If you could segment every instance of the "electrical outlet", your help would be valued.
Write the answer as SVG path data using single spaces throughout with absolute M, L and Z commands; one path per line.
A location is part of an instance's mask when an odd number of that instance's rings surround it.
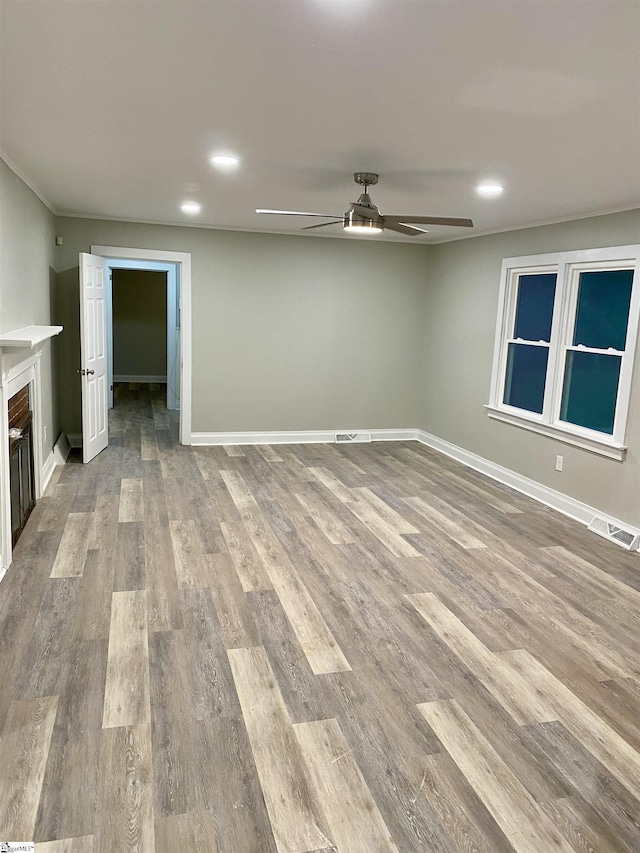
M 44 425 L 43 430 L 43 439 L 45 443 L 47 440 L 47 427 L 48 426 Z
M 555 470 L 561 472 L 563 471 L 563 456 L 559 455 L 556 456 Z

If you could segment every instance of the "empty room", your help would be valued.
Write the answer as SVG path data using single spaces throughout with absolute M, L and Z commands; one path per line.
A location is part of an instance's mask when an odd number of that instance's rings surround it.
M 638 853 L 640 843 L 640 2 L 627 0 L 0 0 L 0 851 L 73 853 Z

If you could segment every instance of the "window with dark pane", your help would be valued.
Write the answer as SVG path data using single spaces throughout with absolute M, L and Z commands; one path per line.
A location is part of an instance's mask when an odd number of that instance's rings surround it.
M 513 337 L 518 339 L 550 342 L 556 283 L 556 273 L 546 273 L 544 274 L 523 274 L 518 277 L 518 293 Z
M 563 435 L 563 439 L 604 453 L 603 446 L 616 449 L 605 453 L 620 459 L 626 431 L 632 381 L 633 358 L 640 325 L 640 300 L 634 288 L 639 287 L 640 246 L 635 245 L 558 252 L 504 259 L 502 265 L 501 288 L 489 410 L 490 416 L 549 435 Z
M 621 363 L 621 356 L 583 351 L 569 350 L 567 354 L 560 418 L 563 421 L 607 434 L 613 434 Z
M 573 343 L 595 349 L 604 349 L 613 348 L 620 351 L 625 350 L 628 320 L 633 280 L 633 270 L 605 270 L 580 273 L 576 319 Z
M 548 348 L 543 346 L 534 346 L 525 344 L 509 343 L 508 348 L 504 400 L 505 404 L 536 413 L 542 413 L 545 387 L 548 357 Z

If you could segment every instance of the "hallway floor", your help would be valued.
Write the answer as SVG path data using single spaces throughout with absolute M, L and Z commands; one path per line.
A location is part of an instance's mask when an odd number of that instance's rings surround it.
M 110 421 L 110 446 L 87 466 L 74 457 L 56 472 L 27 525 L 0 589 L 0 838 L 35 842 L 42 853 L 553 853 L 637 853 L 640 847 L 640 558 L 600 539 L 578 524 L 414 442 L 189 448 L 177 445 L 177 415 L 166 411 L 159 386 L 119 386 Z

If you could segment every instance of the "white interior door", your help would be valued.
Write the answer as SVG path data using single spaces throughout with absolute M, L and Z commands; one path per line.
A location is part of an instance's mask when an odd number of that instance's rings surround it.
M 80 252 L 79 260 L 80 278 L 80 306 L 81 364 L 79 371 L 81 375 L 82 403 L 83 462 L 87 463 L 108 446 L 107 383 L 106 315 L 105 265 L 103 257 Z

